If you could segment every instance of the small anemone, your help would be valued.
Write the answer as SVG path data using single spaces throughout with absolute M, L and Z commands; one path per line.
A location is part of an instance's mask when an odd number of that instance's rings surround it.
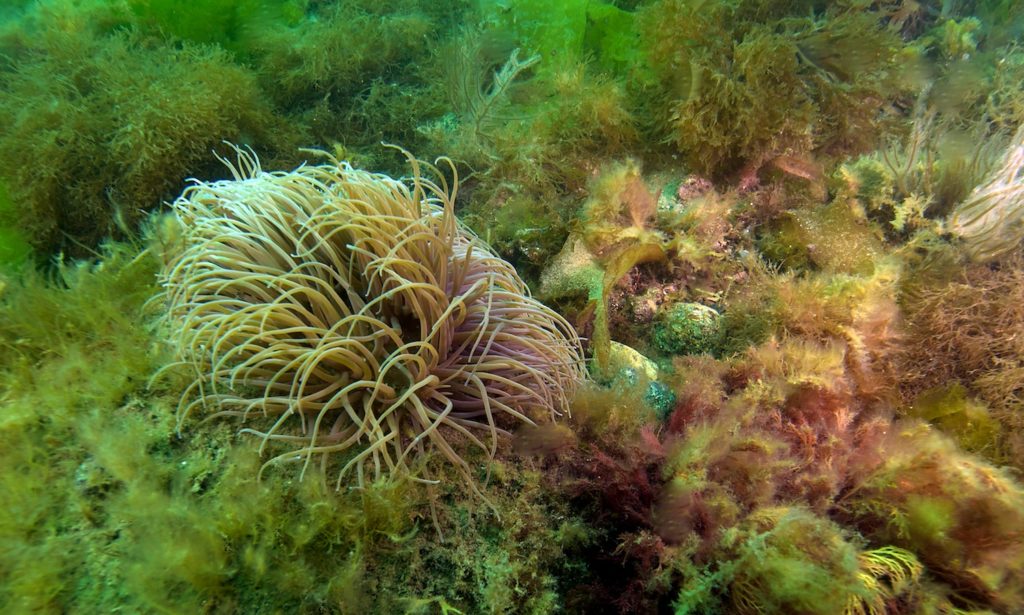
M 968 197 L 956 207 L 949 221 L 949 229 L 964 240 L 965 248 L 970 258 L 976 262 L 986 262 L 1003 256 L 1015 249 L 1024 237 L 1024 126 L 1017 131 L 998 168 L 989 175 L 984 182 L 975 187 Z
M 585 374 L 580 340 L 568 322 L 532 297 L 516 272 L 458 222 L 453 212 L 457 176 L 450 190 L 437 168 L 427 165 L 440 178 L 437 184 L 420 176 L 420 163 L 407 154 L 414 176 L 404 181 L 355 169 L 330 157 L 328 164 L 303 166 L 291 172 L 263 172 L 254 153 L 237 149 L 237 163 L 226 163 L 235 179 L 212 183 L 196 182 L 172 205 L 184 234 L 184 247 L 163 272 L 170 328 L 174 333 L 181 362 L 191 366 L 196 378 L 178 408 L 178 429 L 197 408 L 214 409 L 210 417 L 234 417 L 249 425 L 241 431 L 261 438 L 260 452 L 278 443 L 288 449 L 265 463 L 301 462 L 303 475 L 315 459 L 323 471 L 337 459 L 337 487 L 352 472 L 361 487 L 366 479 L 401 474 L 424 481 L 423 454 L 432 448 L 453 464 L 475 490 L 470 464 L 463 458 L 457 440 L 469 441 L 493 459 L 500 439 L 512 425 L 558 417 Z

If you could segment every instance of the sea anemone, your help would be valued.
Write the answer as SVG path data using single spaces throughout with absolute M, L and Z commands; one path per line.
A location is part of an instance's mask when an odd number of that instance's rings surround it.
M 976 262 L 986 262 L 1003 256 L 1015 249 L 1024 237 L 1024 126 L 1016 133 L 999 166 L 956 207 L 949 221 L 949 229 L 964 240 L 965 248 L 970 258 Z
M 453 208 L 458 179 L 454 169 L 451 190 L 437 167 L 426 165 L 439 178 L 437 183 L 420 176 L 421 163 L 408 155 L 413 177 L 401 181 L 356 169 L 327 155 L 328 164 L 302 166 L 292 172 L 262 172 L 254 152 L 237 149 L 237 163 L 225 161 L 235 180 L 193 183 L 173 205 L 183 236 L 183 247 L 163 272 L 169 324 L 182 362 L 194 369 L 195 379 L 178 408 L 178 428 L 197 408 L 212 409 L 212 417 L 237 417 L 248 426 L 241 431 L 261 438 L 260 453 L 277 442 L 289 448 L 264 463 L 301 462 L 303 476 L 316 457 L 323 472 L 337 459 L 337 488 L 353 471 L 357 482 L 399 474 L 426 481 L 425 452 L 438 450 L 476 490 L 471 466 L 461 454 L 458 440 L 468 441 L 494 459 L 500 435 L 516 424 L 553 419 L 567 410 L 569 398 L 585 374 L 579 337 L 564 319 L 532 297 L 516 271 L 456 220 Z

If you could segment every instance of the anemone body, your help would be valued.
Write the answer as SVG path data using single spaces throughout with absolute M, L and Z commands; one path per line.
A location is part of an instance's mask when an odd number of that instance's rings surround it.
M 421 177 L 418 162 L 410 158 L 414 176 L 406 182 L 362 171 L 341 162 L 303 166 L 291 172 L 262 172 L 254 154 L 239 151 L 233 180 L 193 184 L 173 205 L 185 240 L 179 255 L 170 261 L 163 276 L 171 323 L 181 360 L 193 368 L 196 381 L 178 409 L 178 428 L 199 407 L 216 417 L 238 417 L 261 441 L 260 451 L 279 443 L 285 447 L 266 463 L 301 461 L 304 473 L 315 459 L 323 469 L 337 459 L 339 488 L 347 474 L 358 482 L 398 474 L 421 477 L 423 453 L 434 448 L 472 481 L 471 467 L 459 449 L 468 441 L 494 456 L 501 435 L 518 422 L 531 423 L 561 414 L 584 371 L 579 339 L 566 321 L 532 297 L 515 270 L 458 223 L 453 212 L 454 190 Z

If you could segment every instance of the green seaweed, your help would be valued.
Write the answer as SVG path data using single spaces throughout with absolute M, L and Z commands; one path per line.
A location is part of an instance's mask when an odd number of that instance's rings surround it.
M 23 232 L 18 227 L 19 215 L 5 185 L 0 181 L 0 267 L 6 269 L 17 268 L 27 261 L 31 253 L 31 247 Z
M 591 183 L 591 196 L 586 202 L 580 215 L 583 225 L 580 233 L 570 234 L 561 250 L 541 276 L 540 295 L 550 300 L 571 296 L 585 296 L 587 310 L 592 310 L 594 321 L 593 345 L 595 358 L 594 369 L 599 376 L 607 376 L 611 340 L 608 316 L 608 303 L 613 287 L 638 264 L 663 260 L 666 255 L 664 238 L 650 226 L 656 210 L 656 197 L 645 185 L 636 162 L 631 160 L 609 166 Z
M 834 201 L 828 204 L 809 209 L 790 210 L 773 223 L 759 240 L 758 246 L 766 258 L 789 270 L 800 271 L 819 269 L 827 272 L 869 275 L 874 271 L 876 261 L 884 252 L 880 234 L 871 222 L 860 217 L 844 201 Z
M 1024 569 L 1021 564 L 1021 543 L 1006 530 L 1020 526 L 1024 491 L 1001 470 L 957 450 L 954 444 L 920 424 L 902 423 L 884 440 L 882 461 L 863 477 L 842 504 L 858 526 L 865 529 L 867 538 L 906 549 L 914 553 L 930 574 L 948 584 L 953 595 L 967 603 L 990 605 L 998 611 L 1011 612 L 1020 608 L 1024 601 Z
M 657 81 L 659 134 L 675 144 L 695 171 L 719 177 L 738 172 L 751 174 L 776 156 L 812 153 L 831 155 L 867 150 L 884 130 L 883 103 L 906 89 L 899 75 L 904 44 L 870 12 L 848 6 L 807 17 L 807 11 L 814 3 L 794 2 L 760 3 L 737 0 L 692 3 L 681 0 L 663 0 L 647 6 L 641 13 L 641 32 L 647 43 L 648 61 Z
M 582 49 L 587 26 L 587 10 L 591 0 L 569 0 L 552 3 L 541 0 L 500 0 L 484 2 L 483 9 L 485 20 L 492 21 L 494 27 L 510 33 L 532 54 L 539 54 L 542 60 L 551 66 L 561 60 L 578 60 Z
M 941 387 L 924 392 L 915 399 L 913 404 L 907 411 L 908 415 L 926 420 L 956 440 L 960 447 L 967 451 L 979 453 L 992 446 L 998 439 L 1000 427 L 998 422 L 993 419 L 984 405 L 970 399 L 965 388 L 959 382 L 946 387 Z
M 799 507 L 760 509 L 742 524 L 723 533 L 716 555 L 717 565 L 689 573 L 673 605 L 676 615 L 702 613 L 809 613 L 855 615 L 886 612 L 886 604 L 908 592 L 918 583 L 922 568 L 911 552 L 891 546 L 862 551 L 856 542 L 836 524 Z
M 141 25 L 155 30 L 166 36 L 198 43 L 215 43 L 226 49 L 239 50 L 254 44 L 261 31 L 271 24 L 296 25 L 303 16 L 308 0 L 194 0 L 187 5 L 187 9 L 173 0 L 127 0 L 128 6 Z
M 549 612 L 554 608 L 561 567 L 579 566 L 570 553 L 588 531 L 541 488 L 537 471 L 514 462 L 493 469 L 486 488 L 500 515 L 480 506 L 477 498 L 450 479 L 438 488 L 396 481 L 372 483 L 361 490 L 334 491 L 320 476 L 297 482 L 289 472 L 260 473 L 260 454 L 225 425 L 195 426 L 208 444 L 200 447 L 174 435 L 174 411 L 190 376 L 168 363 L 170 354 L 155 320 L 160 308 L 156 275 L 163 247 L 158 241 L 149 246 L 109 245 L 99 263 L 60 264 L 58 281 L 28 270 L 0 294 L 0 383 L 6 394 L 0 421 L 0 486 L 9 496 L 0 512 L 0 609 L 57 612 L 68 610 L 162 612 L 200 611 L 395 612 L 437 604 L 464 612 Z M 483 454 L 470 459 L 474 468 L 483 468 Z
M 23 33 L 21 45 L 10 48 L 19 60 L 0 72 L 0 83 L 6 94 L 0 101 L 0 117 L 6 128 L 0 136 L 0 173 L 17 207 L 17 226 L 29 239 L 40 261 L 57 254 L 80 257 L 92 254 L 104 239 L 113 236 L 125 237 L 135 231 L 147 212 L 176 195 L 189 176 L 210 177 L 224 173 L 210 164 L 209 152 L 227 140 L 257 147 L 271 160 L 277 152 L 294 159 L 299 131 L 275 116 L 251 72 L 233 64 L 226 51 L 187 43 L 173 48 L 133 31 L 107 30 L 109 16 L 100 10 L 60 4 L 39 7 L 45 20 Z
M 584 49 L 592 54 L 597 64 L 607 71 L 617 74 L 627 74 L 638 77 L 647 77 L 643 72 L 643 53 L 642 42 L 637 26 L 635 12 L 625 10 L 616 5 L 602 2 L 590 2 L 587 6 L 587 26 L 584 36 Z

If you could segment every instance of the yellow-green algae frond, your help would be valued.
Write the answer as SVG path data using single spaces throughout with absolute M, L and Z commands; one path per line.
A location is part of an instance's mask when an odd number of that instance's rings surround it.
M 243 431 L 262 438 L 261 451 L 274 442 L 288 447 L 267 463 L 302 462 L 304 474 L 315 458 L 325 471 L 331 459 L 340 458 L 337 486 L 353 471 L 357 482 L 396 474 L 425 478 L 419 464 L 428 446 L 440 452 L 472 484 L 472 469 L 459 453 L 456 437 L 467 440 L 494 457 L 500 435 L 516 422 L 529 423 L 562 413 L 584 373 L 580 340 L 566 321 L 532 297 L 515 271 L 457 222 L 453 209 L 457 184 L 435 183 L 419 175 L 420 163 L 409 157 L 414 176 L 406 182 L 358 170 L 343 162 L 303 166 L 291 172 L 263 172 L 254 154 L 238 150 L 237 164 L 228 164 L 235 179 L 191 186 L 173 205 L 184 232 L 184 249 L 163 272 L 170 321 L 181 360 L 191 366 L 196 377 L 178 411 L 179 427 L 197 408 L 213 408 L 213 417 L 236 417 L 248 426 Z

